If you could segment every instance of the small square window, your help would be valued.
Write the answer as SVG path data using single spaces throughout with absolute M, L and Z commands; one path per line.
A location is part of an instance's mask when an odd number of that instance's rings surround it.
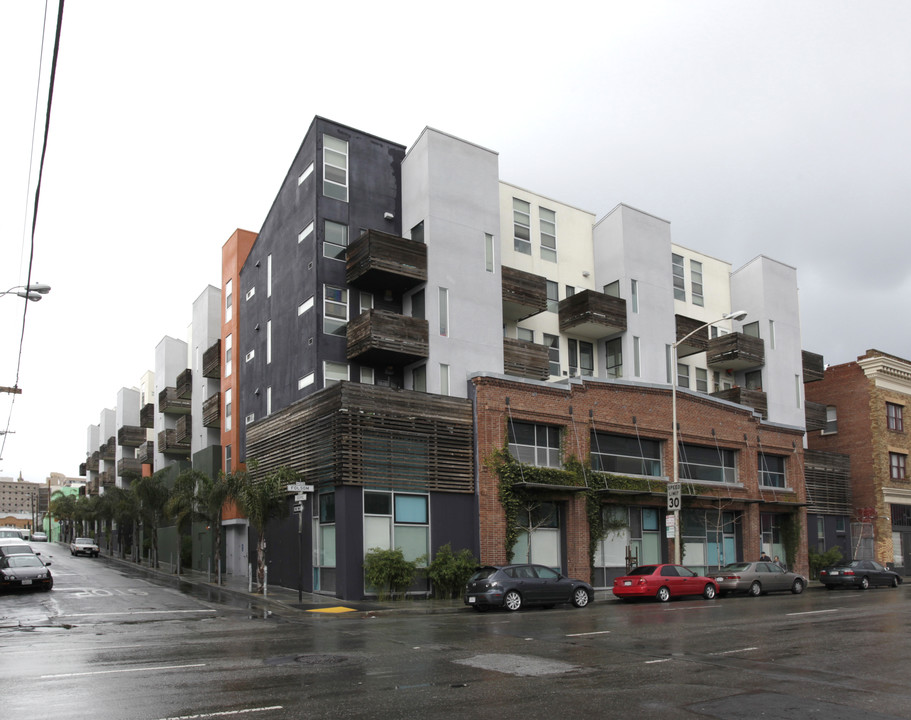
M 255 354 L 255 350 L 250 350 L 245 356 L 245 361 L 248 362 L 252 360 L 254 358 Z
M 245 296 L 245 300 L 250 300 L 255 294 L 255 285 L 248 290 L 248 291 Z

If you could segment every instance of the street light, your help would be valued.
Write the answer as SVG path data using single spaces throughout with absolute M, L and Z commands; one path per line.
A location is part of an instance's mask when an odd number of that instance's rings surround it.
M 4 292 L 0 293 L 1 296 L 13 294 L 31 301 L 40 301 L 42 297 L 50 292 L 51 288 L 49 285 L 41 283 L 32 283 L 28 285 L 15 286 Z
M 746 311 L 741 310 L 725 314 L 720 318 L 701 325 L 676 342 L 672 344 L 672 365 L 671 369 L 672 375 L 672 413 L 673 417 L 672 430 L 673 454 L 673 471 L 672 480 L 674 484 L 679 484 L 678 438 L 677 421 L 677 358 L 678 346 L 695 334 L 713 324 L 726 320 L 743 320 L 747 315 Z M 674 534 L 675 542 L 674 561 L 678 566 L 681 562 L 680 533 L 680 504 L 674 508 Z

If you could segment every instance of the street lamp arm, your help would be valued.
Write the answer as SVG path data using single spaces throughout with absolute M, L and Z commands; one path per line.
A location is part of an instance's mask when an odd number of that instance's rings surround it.
M 4 292 L 0 292 L 0 296 L 13 294 L 31 301 L 40 301 L 42 297 L 50 292 L 51 286 L 41 283 L 33 283 L 26 285 L 14 286 Z

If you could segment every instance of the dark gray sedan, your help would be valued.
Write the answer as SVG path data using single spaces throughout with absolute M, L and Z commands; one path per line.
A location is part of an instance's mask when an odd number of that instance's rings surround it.
M 853 560 L 821 570 L 819 574 L 820 581 L 830 590 L 836 587 L 852 587 L 866 590 L 872 586 L 880 585 L 892 587 L 897 587 L 902 581 L 902 577 L 897 573 L 884 567 L 880 563 L 870 560 Z
M 776 591 L 789 591 L 795 594 L 802 593 L 807 584 L 806 578 L 796 573 L 786 571 L 774 562 L 744 562 L 729 564 L 710 576 L 715 578 L 720 594 L 740 592 L 755 596 Z
M 51 573 L 46 567 L 52 563 L 44 563 L 34 554 L 9 555 L 0 558 L 0 588 L 5 590 L 10 589 L 30 588 L 46 590 L 50 590 L 53 586 L 53 579 Z
M 571 603 L 576 607 L 585 607 L 594 599 L 594 591 L 591 585 L 585 581 L 569 578 L 549 567 L 533 564 L 517 564 L 505 566 L 490 566 L 479 568 L 469 580 L 465 591 L 464 602 L 479 612 L 494 607 L 503 607 L 510 611 L 515 611 L 526 605 L 552 606 L 561 603 Z

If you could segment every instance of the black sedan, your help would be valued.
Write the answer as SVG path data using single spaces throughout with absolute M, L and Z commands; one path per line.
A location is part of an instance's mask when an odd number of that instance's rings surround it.
M 863 589 L 878 585 L 896 587 L 903 581 L 898 573 L 887 569 L 877 562 L 870 560 L 853 560 L 821 570 L 819 574 L 819 579 L 829 591 L 837 587 L 853 587 Z
M 587 606 L 594 599 L 594 591 L 591 585 L 585 581 L 569 578 L 549 567 L 533 564 L 515 564 L 504 566 L 488 566 L 479 568 L 469 580 L 466 587 L 464 602 L 477 611 L 484 611 L 492 607 L 503 607 L 510 611 L 516 611 L 526 605 L 554 606 L 558 603 L 570 603 L 579 608 Z
M 44 563 L 40 558 L 33 554 L 8 555 L 0 558 L 0 589 L 6 590 L 10 589 L 31 588 L 50 590 L 53 586 L 53 579 L 49 568 L 50 562 Z

